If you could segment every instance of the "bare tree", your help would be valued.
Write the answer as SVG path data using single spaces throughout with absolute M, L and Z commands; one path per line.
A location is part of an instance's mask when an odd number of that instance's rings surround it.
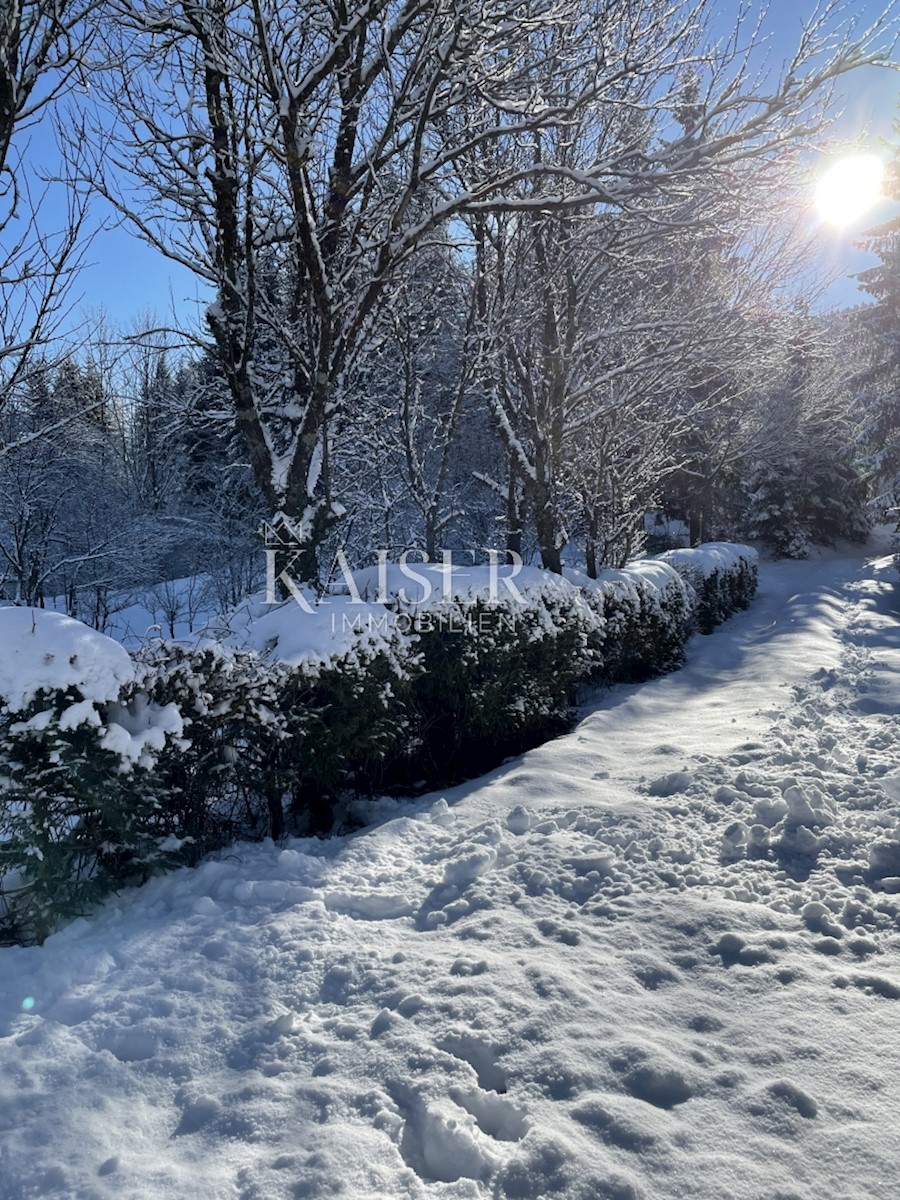
M 720 47 L 697 54 L 662 97 L 656 75 L 621 79 L 617 105 L 590 107 L 553 129 L 542 128 L 492 148 L 509 174 L 517 161 L 522 173 L 514 201 L 478 205 L 472 224 L 483 305 L 488 392 L 508 459 L 511 549 L 519 549 L 523 503 L 533 521 L 544 567 L 559 571 L 564 546 L 574 531 L 582 537 L 589 568 L 628 556 L 642 535 L 643 516 L 673 472 L 692 477 L 691 506 L 709 537 L 715 479 L 734 454 L 735 383 L 752 362 L 757 390 L 766 372 L 778 373 L 777 355 L 763 323 L 747 319 L 775 303 L 775 292 L 803 266 L 810 244 L 791 215 L 807 176 L 796 159 L 806 139 L 825 126 L 827 93 L 805 92 L 803 124 L 791 113 L 792 73 L 780 81 L 789 115 L 785 123 L 773 112 L 749 139 L 746 116 L 725 92 L 715 99 L 729 63 L 740 81 L 748 68 Z M 585 186 L 595 180 L 582 165 L 604 153 L 619 171 L 597 206 L 583 204 Z M 791 69 L 798 69 L 812 45 L 827 42 L 823 14 L 809 30 Z M 549 204 L 544 177 L 531 174 L 530 162 L 554 166 L 559 195 Z M 683 150 L 683 164 L 660 169 L 674 138 Z M 469 179 L 484 169 L 478 155 L 465 165 Z
M 59 337 L 70 311 L 71 290 L 85 250 L 86 195 L 71 185 L 66 191 L 65 205 L 51 219 L 45 204 L 50 183 L 39 180 L 27 162 L 27 147 L 21 144 L 37 121 L 49 119 L 56 101 L 85 77 L 85 59 L 92 32 L 92 16 L 100 0 L 7 0 L 0 8 L 0 405 L 24 383 L 30 370 L 52 365 L 51 344 Z
M 475 374 L 479 356 L 473 276 L 464 250 L 436 242 L 431 248 L 423 246 L 415 259 L 397 270 L 390 305 L 378 317 L 353 382 L 353 405 L 344 408 L 335 442 L 335 482 L 358 535 L 366 526 L 381 546 L 396 552 L 417 548 L 431 561 L 455 538 L 466 512 L 473 485 L 469 464 L 477 458 L 460 444 L 470 442 L 470 419 L 476 400 Z M 384 515 L 381 526 L 361 512 L 363 505 L 371 510 L 376 495 Z M 371 540 L 364 553 L 371 554 Z
M 265 0 L 216 0 L 142 4 L 113 0 L 112 57 L 121 67 L 106 87 L 114 105 L 111 138 L 91 175 L 149 241 L 208 281 L 218 296 L 206 315 L 257 482 L 269 508 L 294 530 L 306 548 L 302 571 L 309 580 L 317 575 L 316 550 L 343 509 L 332 490 L 331 443 L 342 408 L 351 401 L 348 382 L 399 269 L 438 228 L 453 230 L 465 214 L 631 211 L 751 156 L 764 161 L 813 131 L 827 84 L 851 69 L 883 60 L 884 24 L 854 33 L 845 8 L 827 2 L 804 31 L 795 55 L 777 78 L 753 78 L 750 56 L 733 41 L 703 48 L 707 0 L 478 0 L 312 1 L 301 6 Z M 678 126 L 683 73 L 690 66 L 698 80 L 691 127 Z M 589 133 L 560 153 L 576 125 Z

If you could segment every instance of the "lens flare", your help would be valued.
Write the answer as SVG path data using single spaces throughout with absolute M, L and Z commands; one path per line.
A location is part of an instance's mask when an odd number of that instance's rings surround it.
M 22 1002 L 22 1009 L 26 1011 L 31 1011 L 35 1006 L 36 1001 L 34 997 L 29 996 L 24 998 Z
M 834 163 L 821 177 L 816 188 L 816 205 L 823 220 L 840 228 L 850 224 L 874 206 L 881 197 L 881 187 L 884 175 L 884 162 L 874 154 L 865 154 L 844 159 Z

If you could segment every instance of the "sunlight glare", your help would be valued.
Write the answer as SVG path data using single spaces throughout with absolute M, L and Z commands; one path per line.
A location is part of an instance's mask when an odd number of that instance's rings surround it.
M 816 191 L 816 204 L 822 219 L 841 228 L 851 223 L 875 205 L 881 197 L 881 186 L 884 174 L 884 162 L 874 154 L 866 154 L 840 160 L 830 167 L 820 178 Z

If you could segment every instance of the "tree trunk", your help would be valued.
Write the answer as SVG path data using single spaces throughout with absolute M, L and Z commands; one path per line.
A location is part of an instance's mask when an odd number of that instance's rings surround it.
M 585 548 L 586 566 L 586 573 L 589 578 L 596 579 L 598 574 L 597 555 L 597 534 L 598 522 L 595 514 L 590 514 L 588 518 L 588 525 Z
M 521 560 L 525 502 L 523 490 L 520 485 L 517 472 L 514 463 L 510 462 L 509 477 L 507 496 L 507 531 L 506 544 L 507 560 L 510 565 L 514 565 Z
M 559 531 L 558 522 L 551 501 L 545 496 L 542 503 L 537 507 L 536 518 L 537 533 L 543 568 L 559 575 L 562 569 L 560 548 L 558 535 Z

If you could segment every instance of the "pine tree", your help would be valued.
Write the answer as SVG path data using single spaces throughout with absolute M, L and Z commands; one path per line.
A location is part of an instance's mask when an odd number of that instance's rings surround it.
M 763 539 L 777 555 L 804 558 L 813 544 L 832 544 L 840 538 L 863 542 L 869 530 L 865 507 L 865 485 L 859 473 L 852 417 L 839 379 L 827 327 L 803 312 L 792 319 L 783 380 L 763 395 L 759 410 L 762 423 L 757 435 L 758 450 L 747 480 L 745 523 L 747 536 Z

